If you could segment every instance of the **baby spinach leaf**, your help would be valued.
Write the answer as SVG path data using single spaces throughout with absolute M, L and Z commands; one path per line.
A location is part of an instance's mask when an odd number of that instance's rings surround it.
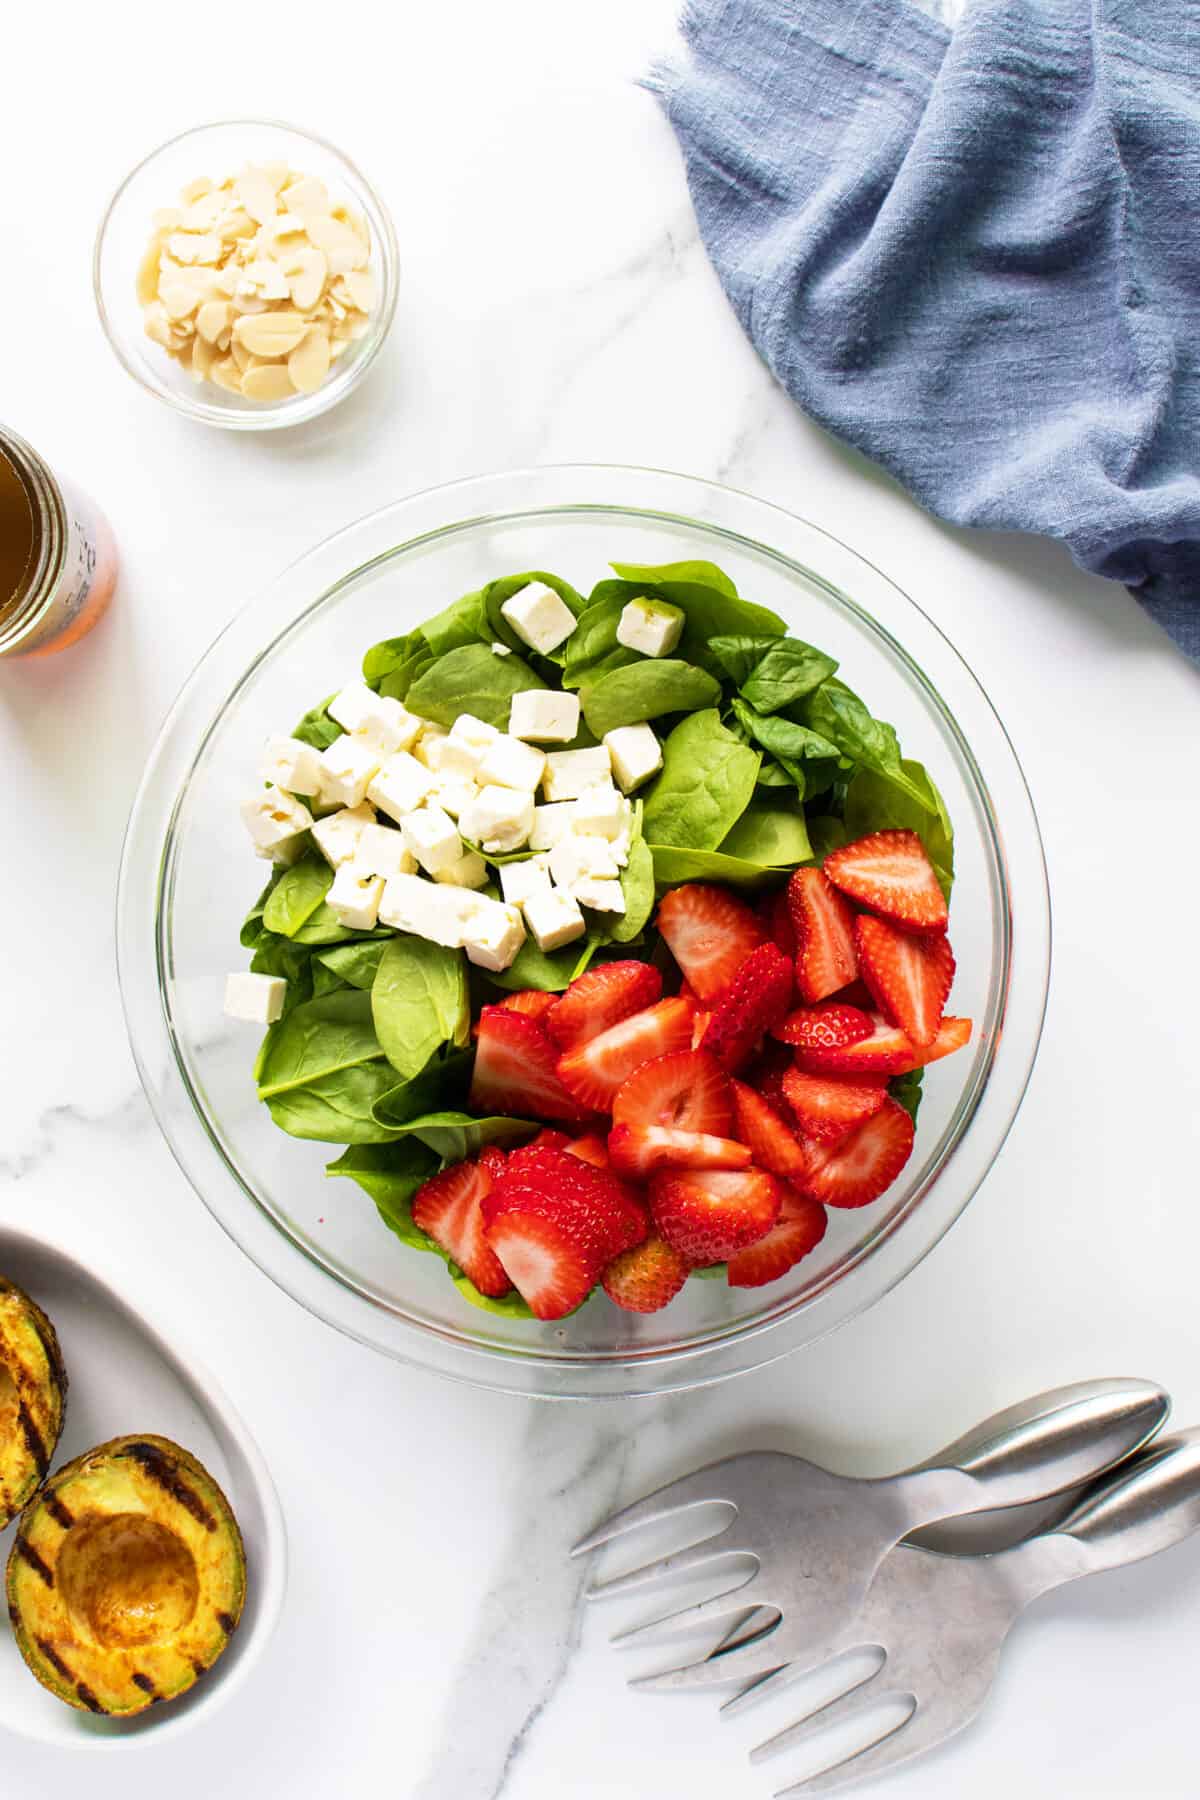
M 311 983 L 311 993 L 305 997 L 320 997 L 350 986 L 337 973 L 326 967 L 315 958 L 310 961 Z
M 463 1298 L 470 1304 L 480 1310 L 505 1317 L 531 1320 L 535 1317 L 530 1307 L 515 1290 L 498 1298 L 483 1295 L 457 1266 L 447 1258 L 450 1275 Z
M 630 583 L 660 586 L 667 582 L 681 582 L 708 587 L 730 598 L 737 598 L 737 589 L 732 579 L 715 564 L 699 560 L 693 560 L 660 565 L 614 563 L 610 565 L 621 578 Z
M 239 941 L 242 947 L 254 950 L 267 930 L 262 919 L 267 901 L 285 871 L 280 865 L 275 865 L 270 878 L 253 906 L 247 914 L 239 933 Z
M 788 868 L 810 860 L 811 850 L 802 807 L 788 804 L 781 800 L 755 800 L 741 816 L 722 842 L 721 849 L 725 854 L 767 868 Z
M 379 692 L 387 697 L 405 702 L 413 684 L 432 665 L 435 660 L 427 650 L 422 649 L 415 652 L 383 677 L 379 684 Z
M 395 1080 L 371 1023 L 369 996 L 353 990 L 342 990 L 295 1007 L 267 1035 L 256 1071 L 259 1097 L 265 1101 L 277 1126 L 295 1136 L 347 1144 L 385 1141 L 393 1134 L 374 1119 L 374 1104 Z
M 325 750 L 343 734 L 343 728 L 328 715 L 327 708 L 330 700 L 336 697 L 336 693 L 328 696 L 326 700 L 306 712 L 293 730 L 293 737 L 319 750 Z
M 357 1182 L 376 1204 L 385 1222 L 405 1242 L 422 1251 L 433 1248 L 431 1240 L 412 1223 L 411 1202 L 417 1190 L 438 1168 L 437 1155 L 417 1139 L 381 1145 L 362 1145 L 349 1148 L 338 1158 L 326 1166 L 326 1177 L 347 1177 Z
M 387 928 L 379 928 L 369 933 L 357 932 L 343 925 L 327 903 L 323 902 L 295 934 L 295 942 L 311 946 L 331 946 L 356 941 L 384 939 L 394 934 Z
M 838 665 L 835 659 L 797 639 L 756 636 L 719 636 L 710 640 L 710 648 L 726 672 L 741 689 L 744 700 L 763 714 L 773 713 L 804 698 L 835 673 Z
M 686 662 L 666 658 L 643 660 L 631 666 L 612 671 L 585 685 L 582 691 L 583 712 L 590 730 L 600 739 L 611 730 L 667 714 L 714 706 L 720 697 L 720 686 L 712 676 Z
M 926 797 L 919 805 L 908 791 L 870 769 L 861 769 L 850 782 L 846 790 L 845 819 L 848 841 L 878 830 L 897 828 L 915 831 L 923 843 L 947 899 L 953 884 L 953 831 L 942 797 L 921 763 L 904 759 L 900 765 L 909 783 Z
M 562 683 L 565 688 L 579 688 L 585 679 L 594 680 L 611 671 L 637 663 L 640 659 L 638 653 L 618 643 L 616 633 L 624 605 L 631 596 L 628 584 L 618 581 L 601 581 L 593 591 L 574 631 L 564 646 Z
M 888 1092 L 903 1106 L 915 1123 L 921 1099 L 924 1069 L 919 1068 L 905 1074 L 893 1077 L 888 1083 Z
M 803 787 L 803 771 L 797 766 L 792 771 L 783 763 L 764 757 L 757 780 L 757 786 L 761 788 L 788 788 Z
M 314 853 L 306 856 L 285 871 L 267 898 L 263 912 L 263 923 L 268 930 L 286 938 L 294 938 L 322 904 L 333 879 L 333 870 L 325 860 Z
M 663 768 L 648 790 L 644 803 L 643 834 L 651 847 L 668 846 L 693 849 L 716 849 L 744 811 L 755 788 L 760 761 L 759 753 L 743 744 L 723 726 L 715 708 L 692 713 L 674 728 L 663 744 Z
M 393 1069 L 407 1081 L 417 1076 L 444 1043 L 463 1043 L 470 1024 L 463 954 L 409 934 L 399 934 L 385 945 L 370 994 L 370 1006 L 378 1040 Z
M 489 974 L 488 979 L 496 986 L 508 991 L 533 988 L 551 992 L 561 992 L 585 968 L 602 941 L 595 933 L 590 933 L 554 952 L 542 952 L 532 937 L 527 937 L 508 970 Z
M 697 850 L 667 846 L 650 845 L 657 885 L 661 888 L 693 881 L 719 882 L 737 886 L 757 886 L 772 876 L 777 878 L 779 871 L 718 851 Z
M 784 637 L 786 623 L 769 609 L 740 598 L 731 580 L 713 565 L 701 562 L 653 566 L 612 564 L 617 573 L 627 584 L 626 600 L 643 596 L 665 600 L 681 608 L 685 615 L 685 626 L 678 653 L 681 657 L 719 676 L 725 673 L 709 642 L 715 636 L 749 635 Z
M 627 866 L 621 873 L 621 884 L 626 912 L 613 920 L 609 933 L 612 942 L 627 945 L 642 932 L 653 911 L 655 895 L 655 873 L 653 856 L 640 834 L 631 844 Z
M 427 652 L 428 648 L 419 630 L 414 633 L 381 641 L 369 649 L 363 657 L 362 668 L 363 679 L 369 685 L 377 687 L 383 678 L 391 674 L 416 653 Z
M 379 1125 L 374 1116 L 374 1105 L 394 1076 L 383 1059 L 314 1078 L 303 1086 L 264 1096 L 274 1124 L 294 1137 L 341 1144 L 360 1144 L 389 1141 L 393 1131 Z M 325 1004 L 341 997 L 350 990 L 342 990 L 307 1004 Z
M 435 1055 L 416 1076 L 397 1083 L 376 1102 L 374 1111 L 377 1122 L 390 1128 L 404 1127 L 412 1118 L 429 1113 L 460 1109 L 466 1100 L 474 1059 L 473 1049 L 448 1049 L 447 1053 Z
M 841 760 L 837 746 L 808 727 L 781 716 L 761 713 L 740 697 L 735 697 L 732 703 L 734 717 L 747 735 L 771 753 L 795 782 L 803 799 L 827 790 L 836 776 Z
M 835 678 L 830 678 L 801 704 L 798 710 L 802 721 L 834 743 L 845 757 L 881 776 L 911 798 L 922 810 L 937 810 L 931 804 L 928 790 L 905 774 L 894 727 L 873 717 L 859 697 Z
M 363 939 L 319 952 L 313 959 L 316 967 L 322 967 L 339 981 L 359 989 L 369 991 L 373 984 L 386 943 L 384 939 Z
M 437 659 L 410 687 L 407 703 L 413 712 L 450 728 L 461 713 L 469 712 L 502 730 L 507 727 L 512 696 L 515 692 L 546 687 L 519 655 L 497 656 L 482 642 L 460 646 Z
M 480 1118 L 464 1111 L 426 1112 L 394 1128 L 405 1136 L 415 1137 L 434 1151 L 446 1163 L 459 1162 L 490 1144 L 507 1147 L 526 1140 L 540 1128 L 537 1122 L 502 1116 Z
M 489 641 L 498 640 L 518 649 L 526 648 L 502 613 L 503 604 L 529 585 L 535 583 L 551 588 L 567 606 L 578 620 L 587 604 L 583 597 L 569 582 L 549 572 L 539 570 L 520 573 L 493 580 L 483 591 L 486 622 L 490 631 Z M 559 664 L 563 659 L 563 646 L 546 658 Z
M 814 860 L 820 862 L 829 854 L 850 841 L 851 836 L 841 819 L 829 814 L 813 814 L 807 814 L 807 827 Z
M 314 977 L 310 953 L 307 948 L 265 931 L 255 950 L 251 963 L 252 972 L 281 977 L 287 982 L 284 1004 L 285 1012 L 311 998 L 314 991 Z

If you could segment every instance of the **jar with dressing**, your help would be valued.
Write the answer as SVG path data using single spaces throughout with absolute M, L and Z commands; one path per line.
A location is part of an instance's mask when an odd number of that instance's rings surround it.
M 0 657 L 53 654 L 79 640 L 96 624 L 108 606 L 116 583 L 118 562 L 114 539 L 106 518 L 84 494 L 54 474 L 37 452 L 15 434 L 0 425 Z

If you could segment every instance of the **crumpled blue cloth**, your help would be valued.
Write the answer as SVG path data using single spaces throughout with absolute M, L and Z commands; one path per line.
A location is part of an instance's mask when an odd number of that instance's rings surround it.
M 770 368 L 809 415 L 886 467 L 931 511 L 956 524 L 1031 531 L 1063 540 L 1083 568 L 1126 584 L 1190 655 L 1200 659 L 1200 0 L 975 0 L 953 33 L 905 0 L 692 0 L 683 20 L 684 54 L 653 78 L 681 144 L 703 238 L 740 319 Z

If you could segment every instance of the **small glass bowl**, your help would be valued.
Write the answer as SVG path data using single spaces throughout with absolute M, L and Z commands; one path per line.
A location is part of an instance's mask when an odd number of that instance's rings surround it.
M 396 307 L 399 272 L 397 247 L 391 219 L 378 194 L 351 161 L 325 140 L 285 123 L 266 120 L 229 120 L 188 129 L 151 152 L 119 185 L 101 221 L 92 258 L 94 295 L 103 329 L 120 362 L 141 387 L 189 418 L 225 429 L 259 431 L 295 426 L 317 417 L 345 398 L 362 380 L 386 338 Z M 252 401 L 208 382 L 200 383 L 144 333 L 142 309 L 135 290 L 137 271 L 152 233 L 154 211 L 175 204 L 180 188 L 202 175 L 219 182 L 238 173 L 248 163 L 285 161 L 293 170 L 322 178 L 335 201 L 347 201 L 367 218 L 371 235 L 370 271 L 375 277 L 377 300 L 366 331 L 336 363 L 319 389 L 274 402 Z
M 652 470 L 580 466 L 520 470 L 419 493 L 353 524 L 300 558 L 232 622 L 193 673 L 153 749 L 131 817 L 118 890 L 117 946 L 120 982 L 133 1051 L 151 1104 L 177 1160 L 220 1223 L 263 1271 L 311 1311 L 367 1345 L 425 1369 L 497 1389 L 545 1397 L 602 1398 L 685 1389 L 743 1372 L 818 1338 L 874 1303 L 914 1268 L 958 1217 L 994 1162 L 1022 1098 L 1039 1041 L 1050 963 L 1050 917 L 1043 855 L 1032 802 L 1006 732 L 966 664 L 920 608 L 859 553 L 787 511 L 712 483 Z M 263 739 L 355 673 L 370 644 L 409 630 L 444 604 L 503 572 L 551 568 L 587 592 L 613 560 L 647 564 L 694 559 L 721 564 L 744 595 L 779 612 L 797 635 L 838 657 L 842 674 L 939 782 L 957 835 L 951 927 L 958 966 L 951 1009 L 976 1022 L 970 1047 L 928 1069 L 913 1158 L 883 1199 L 859 1210 L 831 1212 L 827 1238 L 782 1280 L 759 1289 L 730 1289 L 723 1280 L 692 1280 L 670 1306 L 654 1315 L 627 1314 L 597 1294 L 572 1317 L 547 1325 L 480 1312 L 463 1301 L 440 1260 L 399 1243 L 355 1184 L 323 1174 L 337 1148 L 286 1137 L 257 1100 L 252 1071 L 258 1035 L 221 1017 L 224 974 L 246 964 L 238 929 L 265 876 L 250 854 L 238 808 L 254 781 Z

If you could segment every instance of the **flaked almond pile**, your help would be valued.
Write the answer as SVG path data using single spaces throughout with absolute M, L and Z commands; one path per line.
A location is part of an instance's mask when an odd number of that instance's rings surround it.
M 255 400 L 274 401 L 319 389 L 334 363 L 365 330 L 376 300 L 367 221 L 347 205 L 333 202 L 322 180 L 275 163 L 251 166 L 219 185 L 201 177 L 182 189 L 179 204 L 154 215 L 154 233 L 138 270 L 137 289 L 147 335 L 189 370 L 193 377 Z

